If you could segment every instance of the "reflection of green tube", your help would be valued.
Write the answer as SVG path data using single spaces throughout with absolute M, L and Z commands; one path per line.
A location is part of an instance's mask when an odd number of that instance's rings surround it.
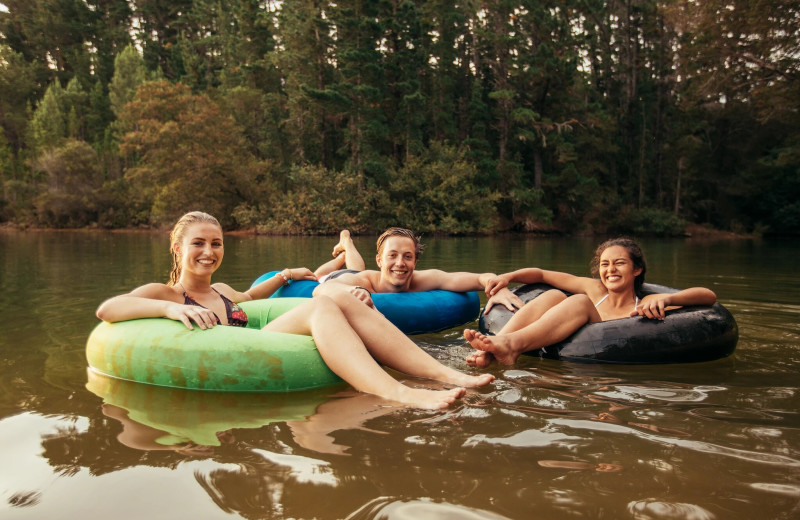
M 156 442 L 163 445 L 178 444 L 189 441 L 203 446 L 220 446 L 217 433 L 237 428 L 257 428 L 274 422 L 303 421 L 314 414 L 318 406 L 328 398 L 331 389 L 286 394 L 195 392 L 181 389 L 163 388 L 102 376 L 88 369 L 87 389 L 103 399 L 105 403 L 115 405 L 128 411 L 128 418 L 135 422 L 167 433 Z
M 170 387 L 219 391 L 254 392 L 280 392 L 307 389 L 330 385 L 342 381 L 325 365 L 311 336 L 267 332 L 259 330 L 272 319 L 308 300 L 300 298 L 285 298 L 241 302 L 241 307 L 247 313 L 249 322 L 246 328 L 223 326 L 202 330 L 195 326 L 193 331 L 180 322 L 162 318 L 144 319 L 113 323 L 101 322 L 92 332 L 87 342 L 86 353 L 89 365 L 99 373 L 122 379 Z

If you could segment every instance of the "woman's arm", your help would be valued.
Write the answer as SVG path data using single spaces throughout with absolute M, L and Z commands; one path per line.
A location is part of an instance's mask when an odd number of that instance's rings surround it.
M 224 284 L 214 284 L 215 288 L 236 303 L 253 300 L 268 298 L 284 285 L 288 285 L 291 280 L 306 280 L 317 281 L 316 276 L 308 268 L 286 268 L 274 275 L 274 276 L 243 292 L 236 291 Z
M 656 319 L 663 320 L 665 316 L 665 311 L 684 306 L 712 306 L 716 301 L 716 294 L 709 289 L 702 287 L 694 287 L 679 291 L 675 293 L 660 293 L 645 296 L 641 301 L 635 310 L 631 312 L 631 316 L 644 316 L 651 319 Z
M 203 329 L 213 327 L 216 323 L 216 317 L 212 311 L 195 305 L 184 305 L 175 290 L 163 284 L 157 283 L 152 283 L 140 287 L 126 294 L 113 297 L 105 301 L 98 307 L 96 314 L 99 319 L 108 322 L 115 322 L 146 318 L 167 318 L 183 322 L 189 329 L 193 328 L 191 322 L 195 322 Z

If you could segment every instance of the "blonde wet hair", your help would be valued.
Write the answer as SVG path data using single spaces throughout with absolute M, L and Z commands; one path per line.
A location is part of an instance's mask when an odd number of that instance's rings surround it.
M 395 227 L 391 227 L 381 234 L 377 241 L 377 254 L 381 255 L 383 250 L 385 241 L 391 237 L 402 237 L 409 238 L 413 241 L 415 249 L 415 259 L 419 259 L 424 249 L 424 245 L 420 241 L 420 237 L 416 236 L 413 231 L 405 228 Z
M 214 217 L 206 212 L 194 211 L 185 214 L 177 221 L 170 233 L 170 250 L 172 257 L 172 266 L 170 274 L 170 279 L 167 285 L 172 286 L 176 285 L 179 281 L 182 269 L 180 259 L 174 245 L 179 243 L 184 239 L 187 229 L 192 225 L 198 223 L 208 223 L 213 224 L 221 228 L 219 221 Z

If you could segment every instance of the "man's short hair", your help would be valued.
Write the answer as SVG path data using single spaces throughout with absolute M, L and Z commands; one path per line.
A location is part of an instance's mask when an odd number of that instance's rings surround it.
M 395 227 L 391 227 L 381 234 L 377 241 L 377 254 L 381 256 L 385 241 L 390 237 L 394 237 L 395 236 L 409 238 L 414 242 L 415 250 L 415 258 L 418 259 L 421 255 L 424 249 L 424 245 L 420 241 L 421 237 L 415 235 L 413 231 L 405 228 Z

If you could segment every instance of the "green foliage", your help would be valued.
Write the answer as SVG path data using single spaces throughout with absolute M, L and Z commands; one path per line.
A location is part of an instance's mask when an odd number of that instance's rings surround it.
M 597 197 L 602 193 L 596 176 L 588 175 L 574 163 L 568 163 L 559 173 L 548 175 L 545 181 L 545 196 L 544 201 L 548 206 L 553 208 L 553 224 L 557 229 L 566 230 L 579 230 L 584 231 L 583 226 L 590 222 L 592 213 L 596 205 L 600 205 Z
M 0 192 L 0 222 L 7 220 L 9 216 L 8 206 L 9 202 L 6 198 L 6 194 L 7 190 L 5 186 L 7 182 L 13 182 L 15 166 L 12 149 L 2 133 L 0 133 L 0 188 L 3 188 Z
M 549 229 L 553 220 L 553 213 L 544 202 L 545 191 L 541 189 L 529 188 L 521 188 L 512 190 L 508 198 L 511 206 L 513 207 L 513 215 L 521 215 L 514 224 L 514 228 L 523 231 L 535 231 L 541 229 Z
M 121 154 L 132 163 L 124 176 L 131 186 L 134 204 L 148 209 L 151 221 L 155 223 L 171 221 L 192 208 L 202 208 L 218 217 L 223 222 L 230 223 L 233 209 L 247 200 L 252 192 L 250 185 L 258 177 L 260 165 L 248 151 L 241 129 L 232 118 L 223 115 L 218 106 L 207 97 L 193 95 L 186 86 L 161 81 L 141 84 L 133 101 L 124 106 L 120 119 L 121 127 L 126 130 L 120 146 Z
M 686 221 L 671 212 L 650 208 L 639 210 L 629 206 L 617 212 L 609 222 L 607 233 L 614 234 L 625 234 L 637 236 L 684 236 Z
M 81 86 L 76 78 L 72 78 L 68 83 L 64 93 L 64 105 L 67 110 L 67 136 L 73 138 L 86 140 L 87 131 L 86 124 L 86 117 L 89 111 L 89 98 L 88 94 Z
M 124 179 L 107 179 L 94 194 L 94 203 L 97 215 L 96 224 L 103 228 L 112 229 L 117 228 L 145 226 L 149 224 L 149 213 L 147 209 L 132 203 L 131 188 L 128 182 Z
M 83 141 L 68 138 L 59 147 L 45 149 L 35 162 L 35 168 L 43 173 L 42 191 L 34 198 L 33 204 L 39 225 L 51 227 L 81 227 L 97 221 L 97 209 L 95 193 L 102 185 L 103 180 L 97 155 L 91 146 Z
M 754 222 L 748 222 L 747 229 L 759 229 L 770 233 L 795 235 L 800 233 L 800 133 L 796 133 L 785 140 L 783 147 L 774 149 L 771 156 L 763 158 L 758 169 L 748 176 L 750 188 L 748 195 L 737 199 L 737 203 L 749 205 L 747 214 L 752 216 Z
M 0 132 L 0 180 L 13 177 L 14 168 L 13 153 L 11 147 L 3 134 Z
M 114 73 L 108 88 L 110 88 L 108 94 L 111 108 L 116 116 L 120 115 L 125 104 L 134 99 L 137 88 L 146 81 L 147 75 L 144 61 L 136 48 L 130 45 L 116 56 L 114 63 Z
M 474 165 L 465 160 L 463 153 L 456 148 L 433 144 L 422 156 L 410 158 L 404 166 L 395 171 L 388 192 L 381 204 L 387 214 L 383 218 L 385 225 L 399 225 L 411 228 L 418 232 L 435 233 L 439 232 L 454 233 L 486 232 L 496 228 L 497 214 L 494 205 L 500 199 L 498 194 L 486 188 L 480 188 L 477 180 L 480 174 Z
M 37 88 L 35 81 L 35 67 L 24 59 L 23 55 L 12 50 L 8 45 L 0 44 L 0 126 L 4 135 L 4 141 L 8 142 L 15 152 L 21 149 L 28 124 L 29 115 L 27 109 Z
M 248 87 L 234 87 L 229 89 L 221 90 L 218 102 L 222 110 L 233 118 L 237 125 L 242 128 L 250 152 L 258 158 L 273 160 L 283 164 L 290 162 L 286 132 L 280 132 L 280 122 L 283 116 L 281 105 L 282 97 L 272 94 L 266 94 L 260 90 Z
M 32 147 L 36 149 L 44 149 L 50 147 L 57 146 L 61 139 L 67 137 L 68 117 L 69 113 L 67 108 L 64 90 L 56 80 L 48 87 L 42 100 L 37 107 L 33 115 L 30 128 L 31 128 Z
M 443 0 L 386 2 L 291 0 L 264 3 L 257 0 L 28 1 L 8 0 L 0 14 L 0 164 L 2 218 L 23 224 L 124 226 L 156 224 L 198 206 L 219 215 L 226 224 L 289 232 L 335 232 L 345 221 L 375 230 L 403 219 L 421 231 L 467 233 L 505 229 L 603 232 L 612 228 L 671 235 L 682 225 L 672 214 L 711 226 L 792 234 L 798 231 L 798 139 L 800 93 L 796 1 L 662 2 L 541 1 L 449 2 Z M 77 162 L 78 141 L 94 149 L 86 175 L 103 177 L 87 194 L 85 208 L 51 184 Z
M 324 4 L 309 0 L 285 0 L 278 16 L 285 51 L 274 54 L 274 61 L 282 72 L 284 80 L 283 91 L 286 95 L 286 111 L 281 125 L 289 144 L 289 152 L 298 164 L 310 163 L 332 168 L 342 165 L 336 152 L 340 144 L 335 141 L 336 129 L 342 120 L 336 115 L 347 102 L 346 98 L 328 88 L 333 80 L 335 68 L 328 58 L 330 50 L 334 45 L 330 22 L 324 14 Z
M 268 211 L 260 224 L 256 226 L 257 231 L 265 233 L 305 234 L 326 233 L 333 233 L 345 228 L 358 232 L 366 228 L 364 223 L 369 221 L 368 206 L 365 202 L 375 198 L 375 192 L 360 188 L 358 176 L 343 172 L 332 172 L 320 167 L 308 166 L 301 166 L 291 169 L 288 178 L 288 190 L 284 193 L 273 193 Z
M 23 179 L 8 179 L 3 182 L 2 188 L 3 190 L 3 196 L 0 205 L 0 210 L 2 210 L 2 221 L 12 221 L 18 224 L 27 225 L 36 225 L 37 223 L 32 201 L 36 194 L 37 188 L 35 184 Z

